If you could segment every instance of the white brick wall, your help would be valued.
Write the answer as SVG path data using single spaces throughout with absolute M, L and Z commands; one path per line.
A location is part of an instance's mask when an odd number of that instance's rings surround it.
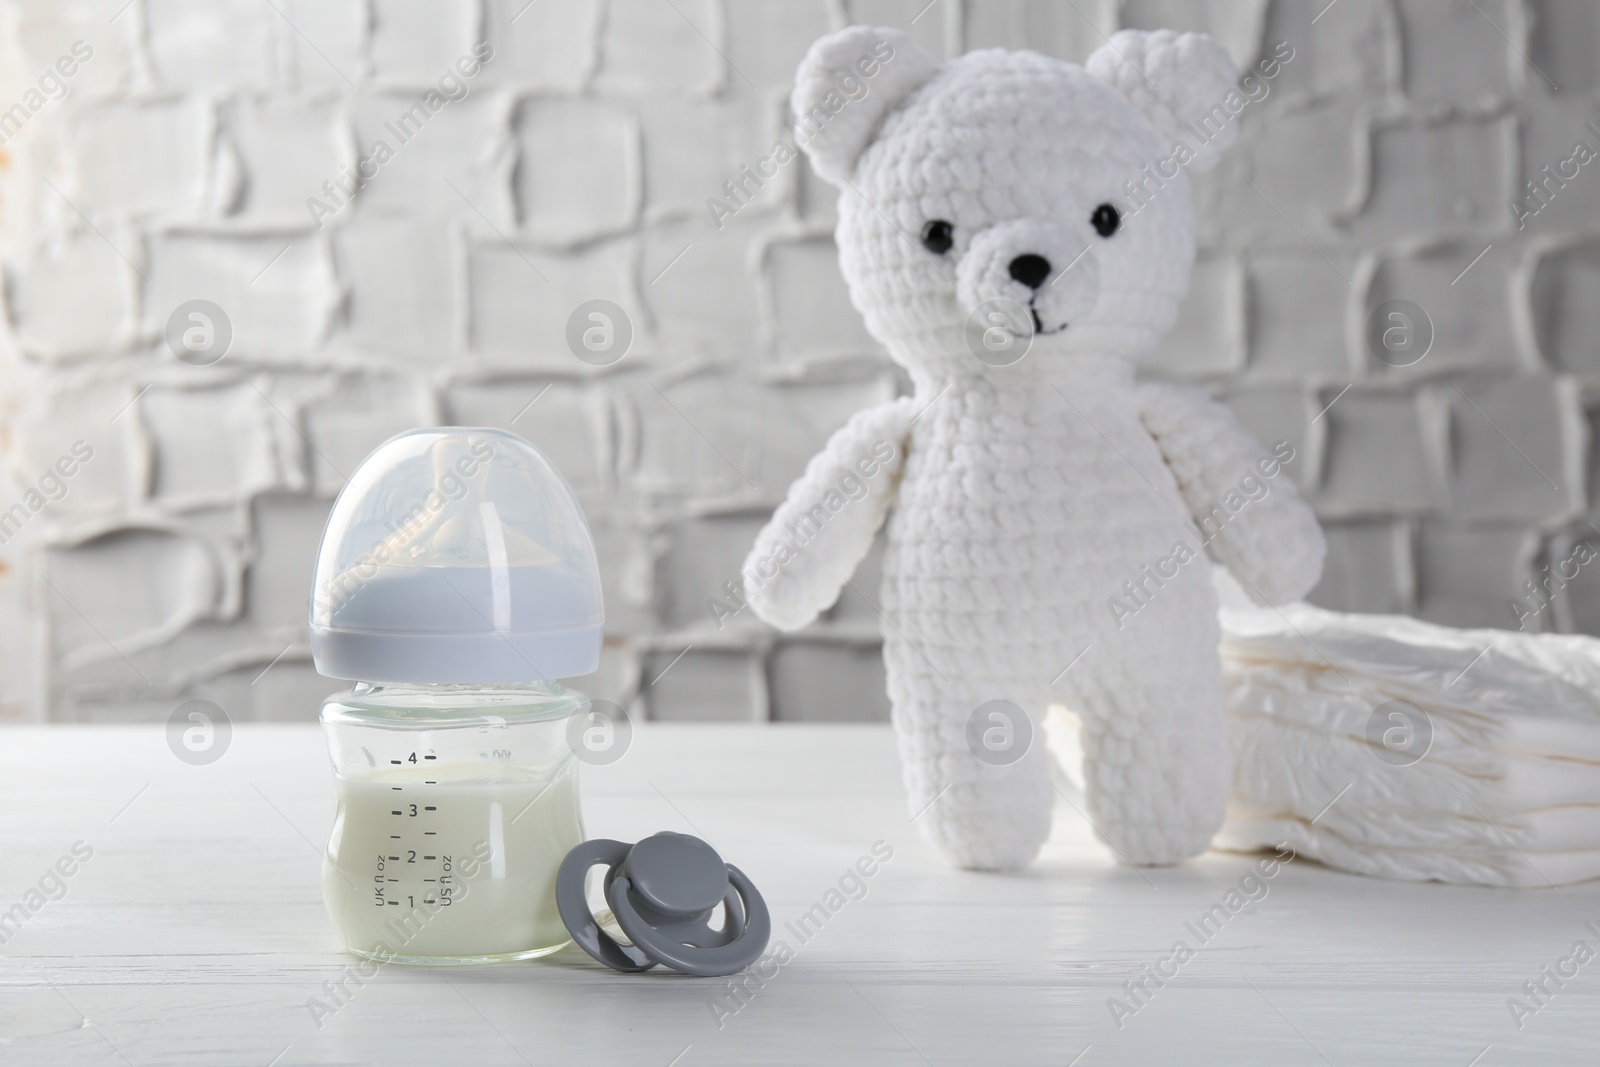
M 611 631 L 602 672 L 580 685 L 659 719 L 847 719 L 885 716 L 875 608 L 854 591 L 801 638 L 778 638 L 745 612 L 716 627 L 705 600 L 722 596 L 761 520 L 817 446 L 853 411 L 904 387 L 849 308 L 832 247 L 833 193 L 795 162 L 719 230 L 703 205 L 780 133 L 787 82 L 810 39 L 849 20 L 899 23 L 940 56 L 978 46 L 1028 47 L 1079 61 L 1117 26 L 1209 28 L 1246 64 L 1280 40 L 1297 49 L 1265 101 L 1248 107 L 1240 147 L 1198 186 L 1202 247 L 1191 297 L 1151 372 L 1208 384 L 1268 440 L 1290 439 L 1304 457 L 1291 472 L 1326 520 L 1332 555 L 1316 600 L 1345 610 L 1410 612 L 1457 624 L 1513 625 L 1517 586 L 1588 538 L 1600 473 L 1591 442 L 1600 414 L 1600 165 L 1586 166 L 1518 229 L 1506 201 L 1581 140 L 1600 150 L 1600 13 L 1580 0 L 764 0 L 0 0 L 0 107 L 10 108 L 80 39 L 94 52 L 0 149 L 4 317 L 0 346 L 0 503 L 42 501 L 0 551 L 0 719 L 162 718 L 183 698 L 215 699 L 237 719 L 308 719 L 331 684 L 310 670 L 303 621 L 313 550 L 333 495 L 366 451 L 400 428 L 443 421 L 511 426 L 551 454 L 583 496 L 601 551 Z M 624 306 L 636 332 L 628 357 L 604 370 L 577 361 L 563 340 L 567 315 L 595 297 Z M 1416 366 L 1392 367 L 1365 348 L 1368 311 L 1392 298 L 1421 304 L 1434 324 L 1434 348 Z M 162 339 L 172 309 L 193 298 L 215 301 L 232 321 L 232 349 L 213 366 L 177 362 Z M 495 57 L 404 144 L 388 130 L 461 56 L 486 39 Z M 1600 566 L 1566 586 L 1535 626 L 1600 632 Z M 316 224 L 305 204 L 355 168 L 381 137 L 394 151 L 357 195 Z M 48 473 L 80 440 L 94 453 L 58 482 Z M 876 553 L 857 584 L 876 596 Z

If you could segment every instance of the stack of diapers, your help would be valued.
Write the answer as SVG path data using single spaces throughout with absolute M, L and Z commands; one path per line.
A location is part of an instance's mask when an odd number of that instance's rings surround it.
M 1236 764 L 1233 798 L 1215 847 L 1244 851 L 1283 844 L 1333 867 L 1388 878 L 1514 887 L 1558 886 L 1600 876 L 1600 639 L 1578 636 L 1445 628 L 1405 617 L 1341 614 L 1298 603 L 1279 610 L 1225 608 L 1221 613 L 1225 703 Z

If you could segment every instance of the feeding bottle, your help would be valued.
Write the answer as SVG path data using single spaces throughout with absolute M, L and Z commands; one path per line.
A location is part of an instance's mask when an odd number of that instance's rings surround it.
M 582 508 L 559 472 L 530 443 L 499 429 L 446 427 L 406 431 L 383 444 L 357 468 L 333 506 L 317 559 L 311 615 L 312 658 L 319 673 L 357 683 L 324 701 L 321 717 L 336 777 L 337 806 L 322 879 L 330 917 L 349 950 L 363 956 L 409 963 L 468 963 L 527 958 L 555 951 L 569 940 L 555 902 L 555 876 L 565 854 L 583 840 L 575 756 L 568 727 L 589 708 L 589 700 L 558 680 L 589 674 L 598 666 L 603 629 L 603 606 L 594 549 Z

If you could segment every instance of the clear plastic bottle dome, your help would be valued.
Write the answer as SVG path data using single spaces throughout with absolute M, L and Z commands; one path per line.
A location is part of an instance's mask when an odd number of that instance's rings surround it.
M 583 510 L 563 477 L 537 449 L 516 435 L 494 428 L 441 427 L 408 431 L 388 440 L 362 462 L 334 503 L 317 558 L 311 610 L 312 655 L 317 671 L 329 677 L 373 682 L 442 684 L 551 681 L 588 674 L 597 668 L 603 635 L 603 600 L 593 544 Z

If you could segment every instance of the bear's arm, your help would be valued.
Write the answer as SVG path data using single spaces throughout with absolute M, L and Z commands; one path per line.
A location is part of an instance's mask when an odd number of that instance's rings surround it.
M 870 547 L 896 490 L 917 403 L 909 396 L 858 412 L 830 438 L 822 452 L 813 457 L 758 536 L 742 570 L 745 598 L 760 618 L 784 631 L 802 629 L 832 604 Z
M 1141 417 L 1175 478 L 1187 508 L 1214 555 L 1259 600 L 1274 606 L 1303 598 L 1319 581 L 1327 544 L 1317 520 L 1281 466 L 1295 458 L 1292 448 L 1280 442 L 1270 454 L 1227 408 L 1198 390 L 1162 384 L 1140 385 Z

